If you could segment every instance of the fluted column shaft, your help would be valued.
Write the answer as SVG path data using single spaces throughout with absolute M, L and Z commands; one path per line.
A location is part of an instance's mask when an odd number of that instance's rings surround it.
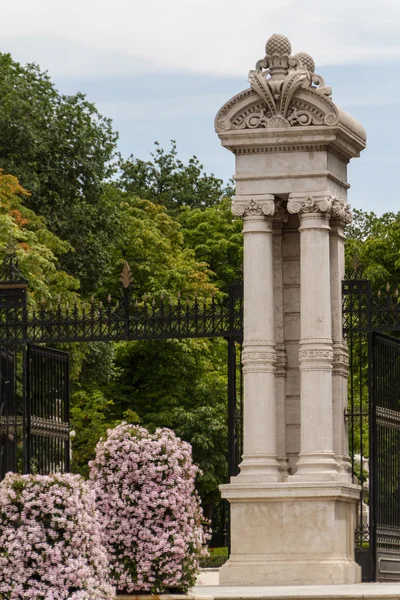
M 274 211 L 273 196 L 263 195 L 255 200 L 244 197 L 235 197 L 233 209 L 234 214 L 241 215 L 243 220 L 244 248 L 244 332 L 242 357 L 244 394 L 244 449 L 239 478 L 254 482 L 267 481 L 275 482 L 281 479 L 277 460 L 276 439 L 275 374 L 276 353 L 275 348 L 273 274 L 273 226 L 272 219 Z
M 332 342 L 330 268 L 329 223 L 332 201 L 326 194 L 316 195 L 290 196 L 288 207 L 289 212 L 298 213 L 300 220 L 300 237 L 301 261 L 300 270 L 301 304 L 299 360 L 300 378 L 301 432 L 300 453 L 294 480 L 309 481 L 333 480 L 337 478 L 337 464 L 334 459 L 333 444 L 332 383 L 332 363 L 333 359 Z

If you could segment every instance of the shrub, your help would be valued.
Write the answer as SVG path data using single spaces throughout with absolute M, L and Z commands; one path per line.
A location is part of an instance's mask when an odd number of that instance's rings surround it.
M 95 496 L 89 485 L 79 475 L 57 474 L 49 476 L 23 475 L 8 473 L 0 485 L 0 597 L 5 600 L 27 599 L 44 600 L 110 600 L 114 598 L 114 591 L 108 581 L 108 564 L 95 509 Z
M 207 552 L 203 548 L 207 535 L 202 526 L 203 521 L 199 498 L 194 487 L 195 477 L 199 470 L 192 462 L 190 445 L 176 437 L 169 429 L 158 429 L 152 434 L 142 427 L 123 423 L 107 432 L 107 438 L 101 440 L 97 446 L 95 460 L 90 463 L 90 476 L 96 490 L 97 506 L 105 536 L 111 569 L 111 577 L 118 590 L 128 593 L 141 590 L 159 593 L 169 588 L 181 588 L 184 592 L 195 583 L 200 557 Z

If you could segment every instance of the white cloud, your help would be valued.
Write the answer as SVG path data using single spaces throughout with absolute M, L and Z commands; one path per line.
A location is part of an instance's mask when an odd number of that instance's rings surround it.
M 277 31 L 290 37 L 294 51 L 307 51 L 313 55 L 318 65 L 400 59 L 400 0 L 337 0 L 333 3 L 322 0 L 194 0 L 33 0 L 14 0 L 3 4 L 0 26 L 0 47 L 2 51 L 11 50 L 18 60 L 38 62 L 55 73 L 64 75 L 81 74 L 89 76 L 94 74 L 133 73 L 149 70 L 155 72 L 177 70 L 245 76 L 256 60 L 262 56 L 266 37 Z

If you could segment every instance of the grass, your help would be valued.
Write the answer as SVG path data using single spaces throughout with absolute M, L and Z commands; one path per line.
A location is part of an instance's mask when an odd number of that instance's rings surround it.
M 200 562 L 200 568 L 217 568 L 223 565 L 228 559 L 228 547 L 221 547 L 219 548 L 208 548 L 209 556 L 202 558 Z

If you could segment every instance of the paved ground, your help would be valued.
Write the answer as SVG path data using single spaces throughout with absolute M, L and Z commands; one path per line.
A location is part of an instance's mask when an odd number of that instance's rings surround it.
M 286 599 L 295 600 L 382 600 L 387 599 L 400 600 L 400 583 L 367 583 L 363 584 L 327 586 L 271 587 L 235 587 L 213 586 L 198 586 L 193 588 L 189 594 L 199 598 L 213 598 L 217 600 L 243 599 L 248 600 L 284 600 Z

